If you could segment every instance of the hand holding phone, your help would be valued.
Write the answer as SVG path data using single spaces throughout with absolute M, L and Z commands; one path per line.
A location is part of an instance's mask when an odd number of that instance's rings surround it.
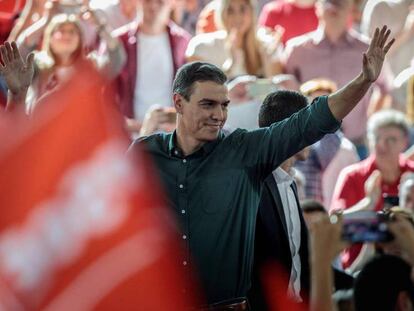
M 343 214 L 343 224 L 342 237 L 343 239 L 352 243 L 377 242 L 386 242 L 390 241 L 394 238 L 392 234 L 388 229 L 388 218 L 383 214 L 378 213 L 374 211 L 360 211 L 355 213 L 347 214 Z

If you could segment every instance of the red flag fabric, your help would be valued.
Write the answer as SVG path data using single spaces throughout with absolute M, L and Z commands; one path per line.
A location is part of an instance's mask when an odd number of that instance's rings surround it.
M 12 29 L 15 20 L 22 11 L 25 5 L 26 1 L 24 0 L 0 0 L 0 45 L 5 41 Z
M 264 266 L 261 273 L 262 281 L 265 292 L 266 300 L 269 310 L 272 311 L 288 310 L 291 311 L 305 311 L 309 310 L 307 302 L 309 297 L 302 297 L 305 302 L 299 304 L 295 302 L 290 298 L 288 296 L 286 289 L 289 282 L 289 276 L 285 269 L 282 266 L 275 262 Z
M 188 277 L 177 270 L 176 256 L 177 248 L 175 227 L 166 210 L 149 162 L 142 153 L 135 158 L 125 156 L 128 142 L 122 128 L 121 117 L 109 101 L 101 96 L 102 84 L 98 75 L 90 71 L 77 74 L 77 79 L 46 97 L 39 105 L 33 118 L 25 117 L 22 111 L 15 111 L 5 119 L 0 119 L 0 190 L 0 310 L 185 310 L 196 304 L 194 292 Z

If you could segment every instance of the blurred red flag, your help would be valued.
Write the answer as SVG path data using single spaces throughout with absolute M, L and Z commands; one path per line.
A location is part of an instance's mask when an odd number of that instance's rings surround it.
M 98 76 L 91 72 L 83 72 L 76 75 L 78 79 L 51 94 L 40 103 L 33 118 L 26 118 L 21 110 L 0 119 L 0 209 L 0 310 L 185 310 L 195 303 L 188 281 L 177 268 L 176 262 L 177 250 L 175 227 L 165 208 L 148 161 L 142 153 L 133 159 L 124 155 L 129 144 L 122 130 L 121 117 L 109 101 L 102 98 L 101 93 L 102 84 Z
M 262 270 L 261 275 L 266 298 L 267 306 L 270 311 L 279 311 L 283 310 L 296 311 L 305 311 L 309 310 L 308 303 L 308 297 L 303 297 L 305 302 L 301 303 L 296 303 L 290 298 L 288 296 L 286 289 L 289 282 L 289 276 L 285 269 L 278 263 L 274 262 L 274 263 L 265 265 Z

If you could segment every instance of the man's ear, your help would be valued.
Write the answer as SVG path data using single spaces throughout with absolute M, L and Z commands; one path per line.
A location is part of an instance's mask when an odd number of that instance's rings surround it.
M 414 307 L 408 294 L 407 291 L 402 291 L 398 293 L 395 309 L 395 310 L 402 311 L 413 311 L 414 309 Z
M 178 114 L 182 114 L 183 109 L 184 99 L 182 95 L 175 93 L 173 95 L 173 103 L 176 110 Z

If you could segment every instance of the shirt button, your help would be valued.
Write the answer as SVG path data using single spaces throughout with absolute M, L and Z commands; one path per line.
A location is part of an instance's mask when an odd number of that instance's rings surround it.
M 180 184 L 179 187 L 181 189 L 185 188 L 184 187 L 183 184 Z
M 188 238 L 186 237 L 188 236 L 184 235 L 181 237 L 185 240 Z
M 186 266 L 187 265 L 187 261 L 183 261 L 183 265 Z
M 181 210 L 181 213 L 184 214 L 187 212 L 185 210 Z
M 178 155 L 178 151 L 176 149 L 174 152 L 175 155 Z
M 182 162 L 185 163 L 188 161 L 185 159 L 183 159 Z

